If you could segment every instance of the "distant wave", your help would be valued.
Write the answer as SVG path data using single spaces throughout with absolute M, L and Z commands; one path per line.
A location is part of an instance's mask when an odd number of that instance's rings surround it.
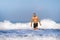
M 7 20 L 2 21 L 4 22 L 0 22 L 0 30 L 5 30 L 14 29 L 33 29 L 33 27 L 31 28 L 30 26 L 30 22 L 28 23 L 13 23 Z M 60 29 L 60 24 L 55 22 L 55 21 L 48 19 L 45 19 L 41 20 L 41 25 L 42 23 L 41 27 L 39 24 L 38 26 L 39 28 L 46 29 Z

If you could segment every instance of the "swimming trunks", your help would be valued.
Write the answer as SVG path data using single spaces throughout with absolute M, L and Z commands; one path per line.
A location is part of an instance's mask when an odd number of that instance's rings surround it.
M 34 23 L 34 28 L 38 27 L 38 23 Z

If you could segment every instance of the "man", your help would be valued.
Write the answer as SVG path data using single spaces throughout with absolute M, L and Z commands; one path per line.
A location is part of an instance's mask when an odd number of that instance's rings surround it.
M 38 28 L 38 21 L 40 25 L 41 25 L 41 24 L 38 17 L 37 17 L 36 13 L 33 13 L 33 16 L 31 22 L 31 28 L 32 26 L 32 22 L 33 24 L 34 30 L 37 30 Z

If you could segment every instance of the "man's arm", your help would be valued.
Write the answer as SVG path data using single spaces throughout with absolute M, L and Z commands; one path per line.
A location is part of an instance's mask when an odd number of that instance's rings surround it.
M 39 17 L 38 20 L 41 27 L 41 23 L 39 19 Z
M 33 20 L 31 20 L 31 26 L 32 28 L 32 24 Z
M 39 21 L 40 26 L 41 26 L 41 22 Z

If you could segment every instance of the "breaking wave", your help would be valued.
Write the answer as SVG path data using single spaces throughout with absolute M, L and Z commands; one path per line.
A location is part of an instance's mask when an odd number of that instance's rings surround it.
M 33 29 L 33 27 L 31 28 L 30 26 L 30 22 L 28 23 L 13 23 L 7 20 L 2 21 L 4 22 L 0 22 L 0 30 L 5 30 L 14 29 Z M 41 20 L 41 25 L 42 23 L 41 27 L 39 24 L 38 26 L 39 28 L 46 29 L 60 29 L 60 24 L 55 22 L 55 21 L 48 19 L 45 19 Z

